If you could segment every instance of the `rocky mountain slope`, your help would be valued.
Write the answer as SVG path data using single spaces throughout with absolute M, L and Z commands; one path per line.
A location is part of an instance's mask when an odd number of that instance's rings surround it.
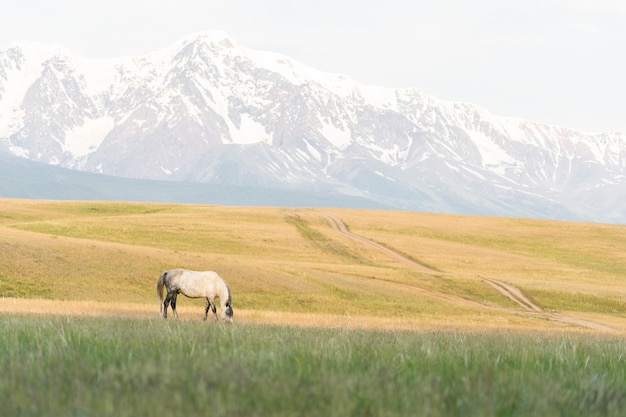
M 192 35 L 167 48 L 142 56 L 105 60 L 87 60 L 53 45 L 22 44 L 0 47 L 0 151 L 65 168 L 127 178 L 192 182 L 226 186 L 283 190 L 301 190 L 360 197 L 381 205 L 402 209 L 626 222 L 626 133 L 588 133 L 516 119 L 500 117 L 471 104 L 442 101 L 413 89 L 391 89 L 362 85 L 345 76 L 322 73 L 279 54 L 252 50 L 241 46 L 224 33 L 210 32 Z

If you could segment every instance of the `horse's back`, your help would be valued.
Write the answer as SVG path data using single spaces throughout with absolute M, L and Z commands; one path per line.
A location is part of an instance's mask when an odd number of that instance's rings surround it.
M 220 276 L 214 271 L 199 271 L 179 269 L 180 273 L 179 282 L 179 286 L 182 293 L 191 298 L 208 297 L 212 297 L 219 296 L 220 292 L 220 282 L 223 282 Z

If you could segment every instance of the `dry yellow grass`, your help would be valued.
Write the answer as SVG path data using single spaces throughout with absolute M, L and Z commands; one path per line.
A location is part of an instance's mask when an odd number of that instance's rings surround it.
M 441 271 L 443 276 L 452 276 L 458 279 L 474 280 L 481 276 L 493 276 L 531 290 L 541 288 L 626 297 L 626 259 L 626 226 L 614 225 L 490 217 L 442 215 L 418 213 L 338 211 L 338 216 L 342 217 L 352 231 L 391 246 Z
M 120 311 L 156 309 L 154 285 L 159 272 L 166 268 L 214 269 L 228 280 L 233 290 L 236 318 L 242 320 L 304 324 L 415 328 L 436 328 L 442 326 L 568 328 L 576 327 L 527 313 L 484 281 L 486 276 L 517 286 L 545 310 L 554 310 L 606 324 L 616 331 L 626 330 L 626 253 L 626 230 L 625 226 L 503 218 L 352 209 L 303 209 L 105 202 L 70 202 L 0 199 L 0 298 L 38 298 L 95 303 L 121 303 Z M 351 232 L 385 246 L 435 270 L 419 270 L 331 227 L 325 212 L 343 220 Z M 178 308 L 199 317 L 201 302 L 182 299 Z
M 410 330 L 426 332 L 452 330 L 474 330 L 534 328 L 538 330 L 591 331 L 582 327 L 578 328 L 562 324 L 558 325 L 546 320 L 539 320 L 522 314 L 499 317 L 494 320 L 485 320 L 485 316 L 450 315 L 444 318 L 430 315 L 400 316 L 396 317 L 365 315 L 342 315 L 327 313 L 312 313 L 241 309 L 237 309 L 235 318 L 237 323 L 281 325 L 289 326 L 389 330 Z M 98 317 L 126 317 L 161 320 L 157 304 L 115 302 L 111 301 L 64 301 L 45 299 L 0 298 L 0 313 L 21 314 L 89 316 Z M 204 318 L 201 306 L 183 304 L 178 307 L 179 321 L 200 321 Z M 206 325 L 212 325 L 213 321 L 210 317 Z

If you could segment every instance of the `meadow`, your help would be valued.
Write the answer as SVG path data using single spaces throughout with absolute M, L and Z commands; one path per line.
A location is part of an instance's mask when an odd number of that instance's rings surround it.
M 514 415 L 619 415 L 626 404 L 626 384 L 623 341 L 626 330 L 626 227 L 622 225 L 374 210 L 247 207 L 145 203 L 0 199 L 0 370 L 0 400 L 9 415 L 143 415 L 170 408 L 185 414 L 244 415 Z M 175 267 L 218 270 L 233 290 L 234 326 L 201 321 L 203 301 L 179 298 L 180 321 L 159 319 L 154 285 L 161 270 Z M 335 229 L 327 216 L 343 221 L 349 233 Z M 515 289 L 509 294 L 498 290 L 490 281 Z M 510 296 L 517 291 L 530 305 Z
M 0 399 L 4 416 L 127 416 L 150 415 L 277 416 L 589 416 L 621 416 L 626 405 L 626 346 L 621 338 L 607 335 L 561 334 L 514 331 L 469 332 L 465 331 L 428 332 L 314 328 L 291 326 L 199 324 L 195 322 L 142 319 L 77 317 L 0 316 L 0 368 L 4 371 L 0 383 Z

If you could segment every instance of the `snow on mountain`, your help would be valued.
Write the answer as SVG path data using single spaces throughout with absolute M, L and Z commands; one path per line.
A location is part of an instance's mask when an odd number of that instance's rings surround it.
M 622 208 L 626 198 L 626 135 L 622 133 L 588 133 L 495 115 L 472 104 L 442 101 L 414 89 L 394 89 L 362 85 L 344 75 L 323 73 L 279 54 L 242 47 L 222 31 L 193 34 L 166 48 L 143 56 L 104 60 L 87 60 L 57 46 L 30 43 L 0 47 L 0 150 L 29 159 L 78 170 L 130 178 L 187 181 L 236 186 L 314 190 L 362 197 L 383 205 L 406 209 L 625 222 L 626 213 Z

